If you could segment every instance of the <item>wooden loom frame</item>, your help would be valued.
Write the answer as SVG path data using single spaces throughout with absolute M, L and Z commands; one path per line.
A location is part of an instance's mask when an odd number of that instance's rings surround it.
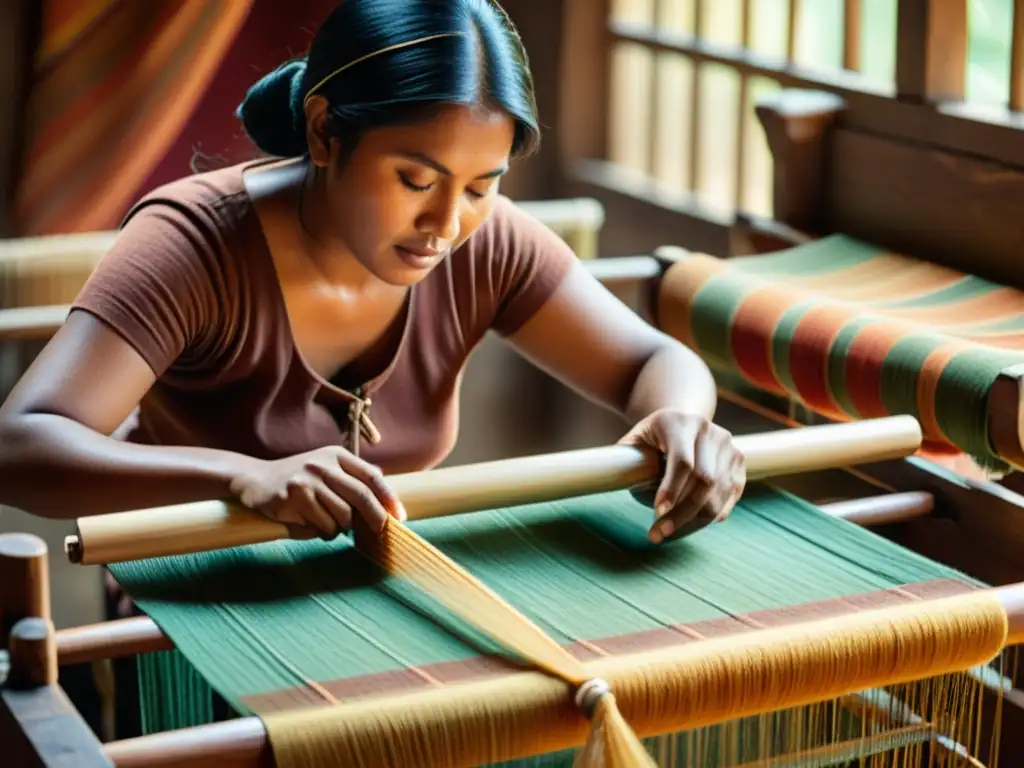
M 241 766 L 274 765 L 261 722 L 252 717 L 102 746 L 62 693 L 58 679 L 59 665 L 168 649 L 171 643 L 148 618 L 131 619 L 55 632 L 51 622 L 46 546 L 36 537 L 14 535 L 0 538 L 0 624 L 11 629 L 9 677 L 0 694 L 0 741 L 12 745 L 20 765 L 52 765 L 72 757 L 76 766 L 111 765 L 128 766 L 195 765 Z M 425 516 L 460 512 L 468 488 L 524 502 L 522 487 L 537 498 L 581 492 L 582 485 L 602 491 L 609 482 L 627 488 L 657 476 L 657 459 L 631 448 L 617 447 L 418 473 L 394 479 L 407 491 L 411 511 L 426 506 Z M 743 440 L 754 477 L 897 455 L 905 455 L 920 443 L 920 430 L 906 416 L 865 423 L 793 430 L 785 437 L 770 435 Z M 1024 641 L 1024 583 L 997 590 L 1010 619 L 1009 646 Z M 502 503 L 490 497 L 480 503 Z M 148 513 L 134 513 L 141 522 Z M 861 502 L 861 510 L 873 505 Z

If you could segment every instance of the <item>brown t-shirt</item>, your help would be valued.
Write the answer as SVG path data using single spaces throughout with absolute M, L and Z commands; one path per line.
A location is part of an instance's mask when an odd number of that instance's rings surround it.
M 111 251 L 106 254 L 74 303 L 74 310 L 89 311 L 119 333 L 149 363 L 158 378 L 124 431 L 125 439 L 139 443 L 219 448 L 270 460 L 330 445 L 351 446 L 352 391 L 371 400 L 368 416 L 382 438 L 374 445 L 361 438 L 358 453 L 390 474 L 434 467 L 450 453 L 457 438 L 459 385 L 468 356 L 489 329 L 505 336 L 517 330 L 552 294 L 577 260 L 564 241 L 502 196 L 488 221 L 459 249 L 410 290 L 405 309 L 379 343 L 328 383 L 311 371 L 300 356 L 293 339 L 274 263 L 253 205 L 241 179 L 245 164 L 181 179 L 147 194 L 130 212 Z

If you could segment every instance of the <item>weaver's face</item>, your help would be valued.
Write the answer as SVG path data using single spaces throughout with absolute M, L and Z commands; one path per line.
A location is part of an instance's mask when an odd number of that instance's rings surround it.
M 364 136 L 350 155 L 339 161 L 340 147 L 332 149 L 326 182 L 329 218 L 337 236 L 371 274 L 392 285 L 409 285 L 419 281 L 463 243 L 486 221 L 492 210 L 501 175 L 507 170 L 514 134 L 514 122 L 503 113 L 454 106 L 445 108 L 429 120 L 410 125 L 377 129 Z

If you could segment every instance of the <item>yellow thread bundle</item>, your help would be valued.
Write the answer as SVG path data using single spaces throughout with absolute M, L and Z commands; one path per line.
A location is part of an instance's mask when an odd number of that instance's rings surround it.
M 379 563 L 386 571 L 406 578 L 447 608 L 528 661 L 578 688 L 592 679 L 583 664 L 499 596 L 445 555 L 404 525 L 389 519 L 381 536 L 375 539 L 359 539 L 360 548 Z M 597 699 L 589 742 L 605 737 L 604 759 L 601 764 L 607 768 L 654 768 L 654 763 L 617 710 L 613 695 L 605 694 Z
M 1004 647 L 1008 622 L 1001 602 L 988 594 L 978 593 L 866 612 L 785 628 L 745 632 L 733 636 L 673 646 L 645 653 L 579 662 L 513 608 L 413 532 L 393 522 L 379 541 L 363 547 L 388 571 L 407 578 L 457 614 L 562 680 L 535 671 L 381 699 L 275 714 L 264 719 L 278 766 L 362 765 L 473 766 L 585 745 L 577 765 L 623 768 L 654 764 L 637 738 L 680 731 L 832 699 L 871 688 L 960 671 L 988 662 Z M 564 684 L 574 687 L 594 678 L 603 679 L 616 694 L 600 697 L 589 725 Z

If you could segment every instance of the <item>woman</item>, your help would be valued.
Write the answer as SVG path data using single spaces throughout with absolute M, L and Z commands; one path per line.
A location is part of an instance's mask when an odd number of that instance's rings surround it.
M 500 180 L 512 160 L 531 152 L 539 140 L 531 80 L 521 43 L 506 16 L 489 0 L 346 0 L 323 22 L 305 59 L 288 63 L 253 85 L 238 113 L 254 143 L 273 158 L 185 178 L 146 195 L 129 213 L 113 248 L 81 292 L 69 317 L 0 410 L 0 502 L 58 519 L 227 496 L 306 535 L 337 536 L 360 514 L 378 531 L 386 515 L 405 515 L 384 475 L 434 466 L 448 454 L 456 438 L 458 385 L 467 357 L 488 330 L 494 330 L 530 360 L 582 394 L 619 412 L 632 424 L 622 441 L 652 447 L 665 455 L 665 472 L 656 490 L 652 541 L 661 541 L 694 520 L 724 519 L 743 490 L 744 465 L 728 434 L 711 423 L 716 401 L 712 377 L 697 356 L 648 326 L 586 274 L 565 244 L 498 194 Z

